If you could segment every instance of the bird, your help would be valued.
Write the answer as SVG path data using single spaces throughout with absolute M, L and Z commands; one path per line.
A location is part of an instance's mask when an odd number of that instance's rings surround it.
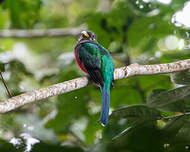
M 96 85 L 100 87 L 102 95 L 101 100 L 101 110 L 100 121 L 103 126 L 104 126 L 108 123 L 109 117 L 110 97 L 110 89 L 112 85 L 113 87 L 114 81 L 114 64 L 111 56 L 108 50 L 106 49 L 101 45 L 97 42 L 95 33 L 91 31 L 82 31 L 79 38 L 77 43 L 74 49 L 75 58 L 77 63 L 81 69 L 83 71 L 89 75 Z

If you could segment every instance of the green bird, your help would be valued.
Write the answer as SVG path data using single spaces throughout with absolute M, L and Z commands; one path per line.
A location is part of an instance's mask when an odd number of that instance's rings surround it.
M 75 57 L 78 64 L 81 69 L 90 76 L 93 81 L 100 87 L 102 94 L 101 114 L 100 119 L 102 125 L 104 126 L 108 123 L 109 115 L 110 95 L 110 90 L 111 84 L 113 85 L 114 64 L 111 56 L 109 53 L 109 51 L 102 46 L 96 41 L 96 37 L 94 33 L 91 31 L 82 31 L 77 43 L 75 47 Z

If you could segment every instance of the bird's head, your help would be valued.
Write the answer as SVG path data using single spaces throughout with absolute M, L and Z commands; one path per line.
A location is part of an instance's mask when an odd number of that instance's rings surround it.
M 79 38 L 79 41 L 83 40 L 96 41 L 96 35 L 91 31 L 82 31 Z

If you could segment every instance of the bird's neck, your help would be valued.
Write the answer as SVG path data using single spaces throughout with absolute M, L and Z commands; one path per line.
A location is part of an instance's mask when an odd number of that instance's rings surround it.
M 78 45 L 79 44 L 87 42 L 97 43 L 97 41 L 93 40 L 82 39 L 78 41 Z
M 85 40 L 87 39 L 83 40 L 85 39 L 78 41 L 78 42 L 75 47 L 75 51 L 79 46 L 80 48 L 81 44 L 89 42 L 91 43 L 95 43 L 98 44 L 98 42 L 93 40 L 94 41 L 90 40 Z

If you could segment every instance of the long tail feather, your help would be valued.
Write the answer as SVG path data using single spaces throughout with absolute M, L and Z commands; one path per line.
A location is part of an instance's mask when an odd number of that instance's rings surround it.
M 111 90 L 107 89 L 106 88 L 104 85 L 101 89 L 102 93 L 102 100 L 101 113 L 100 120 L 102 125 L 104 126 L 108 123 L 109 115 L 109 111 L 110 97 L 110 91 Z

